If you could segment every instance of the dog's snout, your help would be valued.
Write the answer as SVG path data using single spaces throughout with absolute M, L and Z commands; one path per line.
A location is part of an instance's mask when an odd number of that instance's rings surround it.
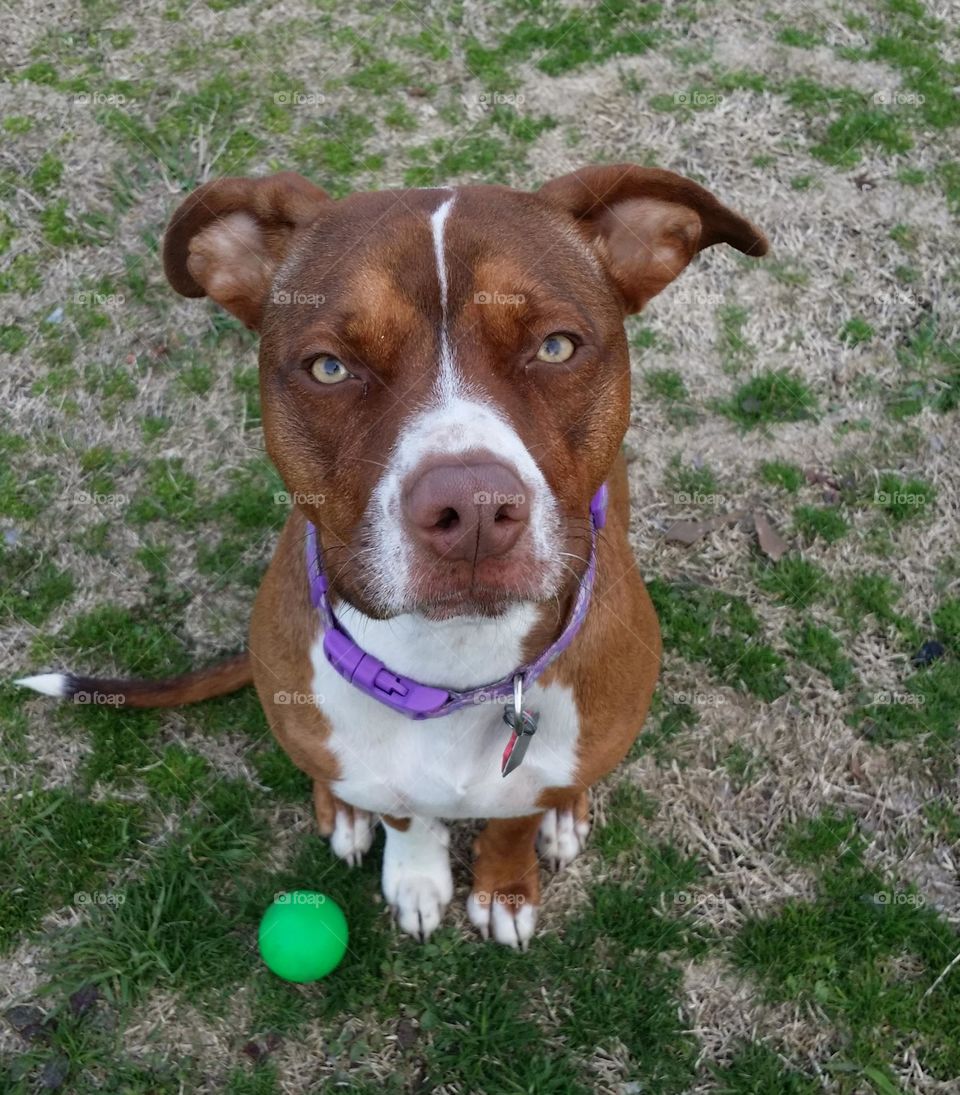
M 429 466 L 414 475 L 404 497 L 404 516 L 412 535 L 433 553 L 448 560 L 467 560 L 478 562 L 485 558 L 505 555 L 516 544 L 529 520 L 530 506 L 525 487 L 514 472 L 492 458 L 484 461 L 453 462 Z

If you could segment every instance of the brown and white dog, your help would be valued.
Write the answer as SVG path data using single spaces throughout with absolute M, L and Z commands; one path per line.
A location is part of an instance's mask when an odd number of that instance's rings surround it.
M 51 695 L 70 696 L 82 690 L 122 696 L 130 706 L 171 706 L 222 694 L 253 681 L 273 732 L 296 765 L 312 778 L 317 819 L 337 855 L 354 865 L 370 847 L 377 817 L 386 827 L 382 889 L 401 929 L 423 940 L 436 928 L 454 892 L 445 819 L 488 818 L 476 841 L 469 916 L 485 937 L 523 948 L 534 931 L 539 903 L 538 852 L 557 868 L 580 851 L 589 828 L 588 789 L 621 760 L 642 726 L 661 661 L 658 623 L 628 545 L 628 480 L 620 450 L 630 413 L 630 367 L 622 320 L 663 289 L 705 247 L 724 242 L 753 257 L 768 249 L 763 234 L 696 183 L 667 171 L 621 165 L 588 167 L 527 193 L 495 185 L 361 193 L 337 201 L 297 174 L 219 179 L 197 189 L 173 215 L 164 243 L 164 268 L 174 289 L 189 297 L 209 296 L 260 334 L 260 381 L 266 446 L 295 502 L 255 603 L 248 652 L 217 667 L 161 682 L 100 680 L 50 672 L 21 682 Z M 472 696 L 440 717 L 414 718 L 353 681 L 323 644 L 331 627 L 348 636 L 355 656 L 389 679 Z M 503 777 L 500 756 L 516 735 L 504 721 L 504 691 L 488 683 L 510 681 L 552 648 L 555 658 L 526 679 L 521 705 L 539 717 L 522 763 Z M 329 580 L 326 622 L 311 597 L 314 560 Z M 591 522 L 591 501 L 607 483 L 606 521 Z

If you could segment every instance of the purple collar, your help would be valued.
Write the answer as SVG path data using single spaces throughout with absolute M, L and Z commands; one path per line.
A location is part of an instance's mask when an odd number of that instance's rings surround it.
M 560 654 L 569 647 L 584 621 L 590 602 L 596 571 L 597 532 L 605 525 L 609 490 L 605 482 L 597 491 L 590 503 L 592 529 L 590 558 L 567 623 L 558 638 L 532 662 L 515 670 L 498 681 L 465 691 L 457 691 L 428 686 L 394 672 L 355 643 L 334 615 L 328 599 L 329 581 L 324 569 L 316 528 L 311 522 L 307 522 L 306 555 L 311 603 L 319 611 L 324 627 L 323 649 L 328 662 L 342 677 L 368 695 L 410 718 L 419 720 L 444 716 L 464 707 L 513 695 L 515 679 L 519 676 L 524 690 L 528 689 Z

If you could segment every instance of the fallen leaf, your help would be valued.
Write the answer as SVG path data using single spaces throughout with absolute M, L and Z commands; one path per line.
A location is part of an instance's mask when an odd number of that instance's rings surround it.
M 764 513 L 756 512 L 754 516 L 754 523 L 760 550 L 771 559 L 776 562 L 789 551 L 789 545 L 772 525 Z
M 54 1090 L 62 1086 L 70 1071 L 70 1063 L 68 1058 L 59 1054 L 48 1061 L 40 1074 L 39 1081 L 41 1087 L 48 1090 Z
M 88 984 L 83 986 L 75 992 L 69 998 L 69 1002 L 70 1008 L 74 1015 L 81 1016 L 91 1009 L 99 998 L 100 994 L 98 988 L 94 985 Z
M 672 523 L 665 533 L 663 538 L 668 542 L 681 543 L 688 546 L 695 543 L 709 533 L 717 529 L 737 523 L 745 516 L 745 511 L 734 511 L 701 520 L 685 520 Z
M 396 1031 L 397 1041 L 401 1048 L 405 1050 L 411 1048 L 417 1040 L 419 1035 L 415 1025 L 409 1019 L 402 1019 L 397 1023 Z
M 830 472 L 811 467 L 804 469 L 804 472 L 807 482 L 813 485 L 823 485 L 833 489 L 840 489 L 841 484 L 837 480 Z

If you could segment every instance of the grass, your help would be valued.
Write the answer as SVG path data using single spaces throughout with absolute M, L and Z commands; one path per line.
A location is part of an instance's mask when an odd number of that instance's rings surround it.
M 830 813 L 814 819 L 785 836 L 785 851 L 803 862 L 815 865 L 819 892 L 813 901 L 791 900 L 772 916 L 749 919 L 732 947 L 735 963 L 759 976 L 772 999 L 802 999 L 823 1010 L 845 1034 L 844 1058 L 831 1068 L 838 1091 L 851 1091 L 864 1080 L 880 1093 L 898 1090 L 888 1063 L 896 1045 L 914 1044 L 924 1068 L 944 1081 L 957 1072 L 957 1045 L 951 1033 L 960 1009 L 960 996 L 955 985 L 943 981 L 933 992 L 931 1007 L 924 1004 L 924 995 L 955 954 L 955 937 L 947 922 L 926 904 L 921 894 L 865 865 L 854 819 Z
M 486 182 L 531 189 L 584 163 L 629 160 L 686 172 L 768 233 L 773 247 L 762 264 L 714 247 L 627 328 L 635 389 L 628 437 L 632 542 L 661 620 L 665 671 L 648 720 L 621 767 L 596 790 L 591 840 L 572 871 L 545 879 L 543 930 L 523 957 L 484 943 L 452 914 L 425 948 L 397 936 L 377 895 L 381 840 L 358 870 L 346 870 L 312 827 L 309 781 L 276 744 L 252 689 L 196 707 L 148 712 L 45 701 L 1 683 L 0 1089 L 21 1095 L 40 1090 L 269 1095 L 304 1084 L 361 1092 L 432 1090 L 542 1092 L 899 1093 L 954 1083 L 960 966 L 941 977 L 957 951 L 954 891 L 935 885 L 960 834 L 955 795 L 960 644 L 955 465 L 960 397 L 960 303 L 950 261 L 960 242 L 959 99 L 950 25 L 919 0 L 882 0 L 862 11 L 766 12 L 745 39 L 733 9 L 614 0 L 597 6 L 505 0 L 464 13 L 317 1 L 308 16 L 227 0 L 194 7 L 177 0 L 131 19 L 103 0 L 88 0 L 79 19 L 25 22 L 2 62 L 16 102 L 0 124 L 8 157 L 0 176 L 0 350 L 8 383 L 0 413 L 0 625 L 6 679 L 55 667 L 161 676 L 211 660 L 241 644 L 254 594 L 288 508 L 264 451 L 256 338 L 226 312 L 172 294 L 158 256 L 167 217 L 181 194 L 208 177 L 297 169 L 337 198 L 363 188 Z M 279 888 L 323 888 L 346 909 L 353 940 L 343 967 L 321 984 L 295 988 L 269 975 L 254 950 L 258 918 Z M 776 563 L 762 553 L 748 520 L 724 526 L 690 547 L 660 541 L 665 511 L 693 516 L 764 510 L 790 547 Z M 8 1020 L 16 1004 L 41 1009 L 24 1036 Z M 901 211 L 870 232 L 870 216 L 887 207 Z M 468 861 L 470 835 L 457 827 L 453 843 Z M 456 860 L 459 906 L 470 864 Z M 518 419 L 535 434 L 543 415 Z
M 688 660 L 705 664 L 721 679 L 769 701 L 782 694 L 787 689 L 783 674 L 784 660 L 762 638 L 761 625 L 749 605 L 742 599 L 716 590 L 677 583 L 669 584 L 655 580 L 648 584 L 648 590 L 657 609 L 665 645 Z
M 802 469 L 783 461 L 765 461 L 760 466 L 759 471 L 761 477 L 766 483 L 795 494 L 806 481 Z
M 789 554 L 778 562 L 769 565 L 763 568 L 758 578 L 758 586 L 766 592 L 794 608 L 802 609 L 808 607 L 815 601 L 822 597 L 827 583 L 826 573 L 820 566 L 795 554 Z
M 746 430 L 778 423 L 799 421 L 813 417 L 817 406 L 816 397 L 804 381 L 787 370 L 782 369 L 761 372 L 737 388 L 731 400 L 717 407 Z

